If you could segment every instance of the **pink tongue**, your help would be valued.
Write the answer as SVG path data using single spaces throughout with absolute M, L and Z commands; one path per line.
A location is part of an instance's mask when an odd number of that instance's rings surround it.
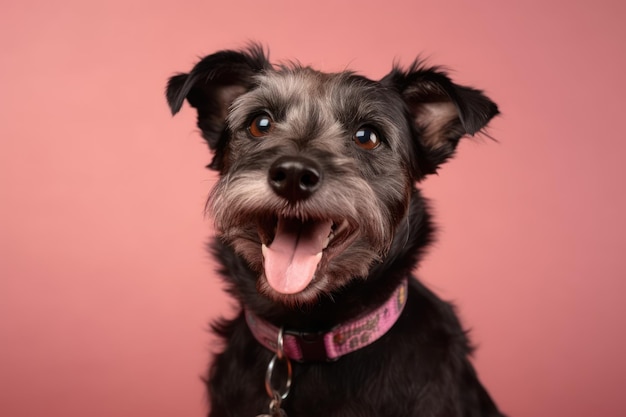
M 285 294 L 293 294 L 304 290 L 312 280 L 318 264 L 321 259 L 321 254 L 325 242 L 331 231 L 332 221 L 316 222 L 302 222 L 292 219 L 279 219 L 275 238 L 270 246 L 264 250 L 264 261 L 265 275 L 269 284 L 275 291 Z

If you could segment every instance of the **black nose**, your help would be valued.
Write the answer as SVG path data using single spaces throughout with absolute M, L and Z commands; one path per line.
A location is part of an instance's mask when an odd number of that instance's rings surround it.
M 276 194 L 292 202 L 305 199 L 311 196 L 319 187 L 321 183 L 321 170 L 318 164 L 311 160 L 301 157 L 281 157 L 274 162 L 269 170 L 268 182 Z

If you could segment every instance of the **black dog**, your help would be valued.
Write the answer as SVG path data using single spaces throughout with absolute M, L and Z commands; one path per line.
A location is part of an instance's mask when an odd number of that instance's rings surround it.
M 373 416 L 468 417 L 503 416 L 479 381 L 468 358 L 472 348 L 452 308 L 410 275 L 432 238 L 433 228 L 426 203 L 414 185 L 452 156 L 460 138 L 480 132 L 499 110 L 481 91 L 454 84 L 439 68 L 427 68 L 416 61 L 407 71 L 396 67 L 378 82 L 347 72 L 328 74 L 295 64 L 272 66 L 261 47 L 254 45 L 244 51 L 222 51 L 204 58 L 187 74 L 172 76 L 167 87 L 167 99 L 174 115 L 186 99 L 197 111 L 199 128 L 215 155 L 209 167 L 221 173 L 208 204 L 215 218 L 219 238 L 213 247 L 230 292 L 240 303 L 243 311 L 233 320 L 222 320 L 213 327 L 226 343 L 224 351 L 216 356 L 207 381 L 211 403 L 210 416 L 252 417 L 270 411 L 272 415 L 307 416 Z

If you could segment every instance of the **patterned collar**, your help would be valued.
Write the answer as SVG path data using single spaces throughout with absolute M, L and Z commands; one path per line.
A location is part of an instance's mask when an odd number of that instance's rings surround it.
M 405 306 L 407 297 L 408 279 L 404 279 L 385 303 L 375 310 L 353 320 L 338 325 L 327 332 L 308 333 L 284 329 L 284 352 L 290 358 L 299 362 L 310 361 L 334 361 L 342 356 L 355 351 L 368 345 L 382 337 L 396 322 L 400 316 Z M 280 329 L 250 312 L 246 309 L 245 314 L 246 321 L 253 335 L 260 344 L 272 351 L 276 351 L 276 343 Z

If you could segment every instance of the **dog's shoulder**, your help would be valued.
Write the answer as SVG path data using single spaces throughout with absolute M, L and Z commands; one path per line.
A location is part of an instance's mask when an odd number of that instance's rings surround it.
M 467 357 L 473 350 L 468 336 L 468 332 L 463 326 L 457 314 L 455 306 L 450 302 L 444 300 L 417 279 L 412 279 L 409 286 L 407 304 L 403 316 L 399 322 L 397 332 L 411 338 L 412 342 L 407 344 L 407 349 L 416 349 L 422 351 L 422 357 L 427 357 L 436 362 L 440 360 L 446 362 L 451 360 L 458 363 L 458 359 Z M 428 360 L 424 362 L 432 362 Z

